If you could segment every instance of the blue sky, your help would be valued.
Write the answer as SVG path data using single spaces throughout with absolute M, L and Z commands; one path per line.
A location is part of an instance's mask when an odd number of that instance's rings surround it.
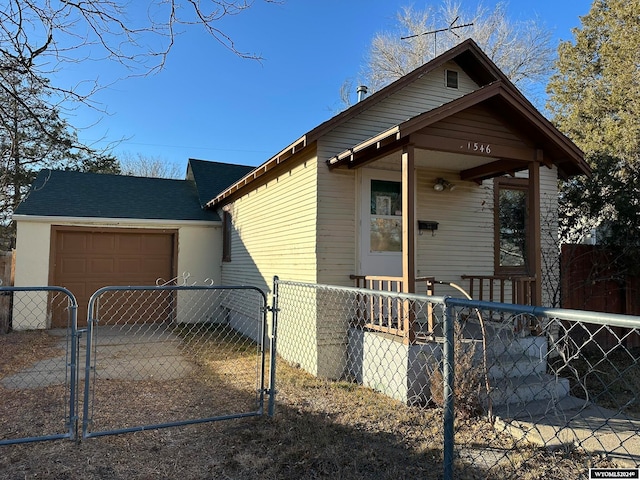
M 186 167 L 187 158 L 195 158 L 250 165 L 259 165 L 303 134 L 335 114 L 340 107 L 340 87 L 347 78 L 356 78 L 372 38 L 377 32 L 394 29 L 396 13 L 404 6 L 422 7 L 423 3 L 391 0 L 286 0 L 280 4 L 269 4 L 256 0 L 253 7 L 237 16 L 227 18 L 219 23 L 220 28 L 233 38 L 240 50 L 253 52 L 265 58 L 261 63 L 239 58 L 203 33 L 189 30 L 179 37 L 164 70 L 150 77 L 135 77 L 122 80 L 103 91 L 95 99 L 111 113 L 94 125 L 101 115 L 81 108 L 75 111 L 69 121 L 76 127 L 92 126 L 79 131 L 80 140 L 98 147 L 124 139 L 113 150 L 116 155 L 124 153 L 154 157 Z M 555 41 L 572 39 L 571 29 L 580 25 L 579 17 L 589 12 L 591 0 L 511 0 L 508 5 L 509 16 L 515 20 L 537 19 L 553 32 Z M 88 72 L 86 66 L 66 71 L 73 81 L 81 81 L 88 73 L 108 79 L 114 67 L 106 62 L 93 62 Z M 463 1 L 465 7 L 475 8 L 477 2 Z M 483 2 L 490 7 L 495 0 Z

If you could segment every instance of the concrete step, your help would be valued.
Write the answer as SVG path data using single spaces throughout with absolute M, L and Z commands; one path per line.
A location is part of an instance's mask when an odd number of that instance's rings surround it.
M 560 399 L 566 397 L 569 393 L 570 387 L 568 379 L 546 374 L 532 374 L 527 376 L 517 377 L 507 377 L 490 380 L 491 390 L 490 396 L 494 407 L 502 405 L 513 404 L 523 404 L 537 400 L 552 399 Z
M 547 419 L 558 417 L 563 417 L 570 418 L 588 407 L 592 404 L 586 400 L 569 395 L 559 399 L 542 399 L 516 405 L 511 405 L 507 404 L 495 407 L 492 412 L 496 418 L 501 418 L 504 420 L 513 420 L 537 422 Z
M 488 371 L 490 379 L 495 379 L 519 377 L 526 377 L 535 374 L 544 374 L 546 371 L 546 360 L 530 356 L 523 353 L 518 354 L 510 353 L 505 353 L 499 356 L 488 358 Z
M 506 338 L 497 337 L 490 340 L 487 345 L 488 356 L 499 356 L 504 354 L 525 355 L 535 358 L 542 359 L 546 357 L 547 353 L 547 339 L 544 337 L 535 337 L 530 336 L 526 337 Z

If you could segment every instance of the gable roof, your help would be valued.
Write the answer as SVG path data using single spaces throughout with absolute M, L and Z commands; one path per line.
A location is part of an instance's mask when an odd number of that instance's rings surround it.
M 344 151 L 327 161 L 329 168 L 344 166 L 351 168 L 362 165 L 380 157 L 386 152 L 410 142 L 419 148 L 440 149 L 429 144 L 421 145 L 409 139 L 410 135 L 469 108 L 481 105 L 487 106 L 513 128 L 522 132 L 540 148 L 544 149 L 546 157 L 538 159 L 548 165 L 556 165 L 561 176 L 565 178 L 572 175 L 589 174 L 591 170 L 583 157 L 583 153 L 574 143 L 561 133 L 541 114 L 534 108 L 512 84 L 499 80 L 434 109 L 418 115 Z M 531 157 L 506 160 L 501 158 L 480 168 L 461 172 L 461 179 L 478 181 L 526 168 Z
M 203 208 L 208 201 L 236 181 L 256 168 L 251 166 L 232 164 L 194 159 L 188 159 L 187 176 L 187 180 L 193 180 L 196 184 L 200 204 Z
M 29 192 L 14 212 L 14 217 L 23 215 L 53 217 L 105 218 L 179 220 L 220 221 L 219 217 L 215 212 L 201 208 L 195 182 L 188 180 L 177 180 L 52 170 L 45 169 L 39 173 Z
M 315 142 L 321 137 L 335 128 L 374 106 L 432 71 L 451 61 L 456 62 L 470 78 L 480 85 L 485 85 L 497 80 L 509 81 L 505 75 L 500 71 L 472 39 L 467 39 L 449 50 L 381 89 L 317 126 L 299 138 L 262 164 L 253 171 L 210 200 L 206 205 L 210 206 L 215 205 L 228 196 L 268 172 L 273 168 Z
M 536 122 L 546 123 L 545 128 L 546 133 L 553 131 L 553 135 L 563 137 L 562 143 L 570 150 L 578 151 L 579 160 L 572 154 L 565 163 L 566 171 L 571 174 L 585 173 L 585 164 L 581 152 L 570 140 L 565 137 L 545 118 L 537 110 L 472 39 L 467 39 L 454 47 L 350 107 L 306 133 L 248 174 L 207 202 L 207 206 L 216 205 L 284 162 L 297 153 L 313 144 L 322 136 L 396 93 L 432 71 L 452 61 L 458 64 L 467 75 L 482 88 L 496 82 L 507 86 L 515 104 L 519 104 L 522 109 L 530 111 L 536 118 Z M 573 169 L 569 164 L 576 160 L 580 165 Z
M 456 62 L 468 76 L 476 83 L 481 86 L 487 85 L 498 80 L 511 83 L 501 70 L 497 68 L 493 62 L 472 39 L 467 39 L 449 50 L 431 60 L 402 77 L 398 79 L 337 115 L 324 122 L 305 135 L 311 140 L 315 140 L 341 124 L 365 111 L 401 90 L 432 71 L 451 61 Z M 525 97 L 518 91 L 521 96 Z

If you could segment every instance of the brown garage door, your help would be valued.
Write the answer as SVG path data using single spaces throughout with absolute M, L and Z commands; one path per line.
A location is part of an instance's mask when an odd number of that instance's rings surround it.
M 90 296 L 99 288 L 109 285 L 155 285 L 158 278 L 168 280 L 174 277 L 174 253 L 175 231 L 131 230 L 117 229 L 107 230 L 81 229 L 66 229 L 55 226 L 52 232 L 54 258 L 52 267 L 53 275 L 51 284 L 67 288 L 75 295 L 78 302 L 78 324 L 82 326 L 86 325 L 87 307 Z M 66 319 L 54 312 L 52 323 L 52 327 L 66 327 Z

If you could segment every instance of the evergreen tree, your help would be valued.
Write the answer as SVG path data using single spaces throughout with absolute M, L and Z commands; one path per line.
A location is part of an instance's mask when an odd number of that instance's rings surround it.
M 557 68 L 548 85 L 549 100 L 548 107 L 553 116 L 552 121 L 586 153 L 585 158 L 593 170 L 592 177 L 574 178 L 560 184 L 560 211 L 561 237 L 564 242 L 574 243 L 595 231 L 597 243 L 615 249 L 619 274 L 631 273 L 630 267 L 636 266 L 640 238 L 640 0 L 594 0 L 590 12 L 581 19 L 581 27 L 573 30 L 574 40 L 561 43 L 558 50 Z
M 640 150 L 640 0 L 595 0 L 589 13 L 581 18 L 582 26 L 573 30 L 574 41 L 563 42 L 559 45 L 556 71 L 548 85 L 549 100 L 548 107 L 557 126 L 588 154 L 602 153 L 619 157 L 627 161 L 637 162 Z
M 78 149 L 76 135 L 49 100 L 42 85 L 46 84 L 46 79 L 39 78 L 35 83 L 32 76 L 19 74 L 17 69 L 0 70 L 0 251 L 14 247 L 15 227 L 11 221 L 13 212 L 24 196 L 38 173 L 43 168 L 91 171 L 107 171 L 119 174 L 119 166 L 116 160 L 106 155 L 98 155 L 89 149 Z

